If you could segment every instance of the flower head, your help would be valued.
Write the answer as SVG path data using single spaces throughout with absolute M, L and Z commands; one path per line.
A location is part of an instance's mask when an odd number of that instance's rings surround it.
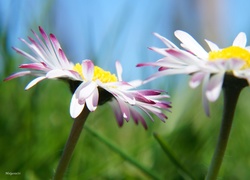
M 22 69 L 27 69 L 26 71 L 22 71 L 14 74 L 4 80 L 10 80 L 22 76 L 29 75 L 38 76 L 28 84 L 25 89 L 29 89 L 39 82 L 45 79 L 62 79 L 68 81 L 73 94 L 70 105 L 70 113 L 73 118 L 78 117 L 86 105 L 89 111 L 95 111 L 98 105 L 104 104 L 105 102 L 109 101 L 114 110 L 119 125 L 123 125 L 123 118 L 127 121 L 132 117 L 136 123 L 141 122 L 146 129 L 147 126 L 144 119 L 136 109 L 137 107 L 143 111 L 152 119 L 150 113 L 154 114 L 164 121 L 168 117 L 162 112 L 165 110 L 169 110 L 170 106 L 169 102 L 160 100 L 169 97 L 165 92 L 157 90 L 136 90 L 134 89 L 142 84 L 142 80 L 137 80 L 129 82 L 122 81 L 122 67 L 120 63 L 116 62 L 117 75 L 111 73 L 97 66 L 90 60 L 83 60 L 81 64 L 74 64 L 68 60 L 59 43 L 55 36 L 53 34 L 47 35 L 43 29 L 39 26 L 39 30 L 42 36 L 43 40 L 32 30 L 36 40 L 29 37 L 30 43 L 23 39 L 21 39 L 30 49 L 34 53 L 30 54 L 17 48 L 12 48 L 18 53 L 33 62 L 28 64 L 23 64 L 19 66 Z
M 174 35 L 181 41 L 181 46 L 185 49 L 180 49 L 170 41 L 160 35 L 155 33 L 156 36 L 163 41 L 167 48 L 159 48 L 155 47 L 149 48 L 152 50 L 163 55 L 163 58 L 155 62 L 138 64 L 137 66 L 160 66 L 159 71 L 151 76 L 148 80 L 151 80 L 158 77 L 166 75 L 179 74 L 187 74 L 191 75 L 190 85 L 193 89 L 197 87 L 203 82 L 203 105 L 208 116 L 209 114 L 209 110 L 208 101 L 213 102 L 217 100 L 219 96 L 225 79 L 224 78 L 225 75 L 236 78 L 240 79 L 244 79 L 250 84 L 250 50 L 249 46 L 246 46 L 247 39 L 245 33 L 241 32 L 237 36 L 233 42 L 232 46 L 220 49 L 216 44 L 210 41 L 205 40 L 211 50 L 208 52 L 191 36 L 187 33 L 183 31 L 177 30 Z

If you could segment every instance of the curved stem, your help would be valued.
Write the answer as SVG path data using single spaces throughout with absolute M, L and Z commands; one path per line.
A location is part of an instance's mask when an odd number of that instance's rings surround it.
M 69 137 L 65 146 L 64 149 L 63 153 L 57 168 L 54 176 L 54 180 L 60 180 L 62 179 L 67 168 L 73 153 L 74 149 L 79 138 L 84 124 L 89 114 L 89 112 L 88 108 L 84 108 L 84 109 L 81 113 L 74 121 Z
M 224 105 L 223 114 L 220 132 L 217 143 L 216 147 L 211 164 L 210 165 L 206 178 L 206 180 L 215 180 L 219 172 L 220 168 L 223 158 L 226 148 L 229 137 L 232 124 L 235 110 L 238 98 L 242 88 L 233 88 L 225 86 L 223 90 L 224 90 Z

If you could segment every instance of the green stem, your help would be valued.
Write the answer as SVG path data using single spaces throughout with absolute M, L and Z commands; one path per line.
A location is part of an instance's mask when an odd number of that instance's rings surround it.
M 98 139 L 105 144 L 112 150 L 118 154 L 123 158 L 139 169 L 147 175 L 153 179 L 162 179 L 160 178 L 150 170 L 145 167 L 141 164 L 135 160 L 135 159 L 128 155 L 119 148 L 109 141 L 88 127 L 86 125 L 84 128 L 90 133 Z
M 88 108 L 84 108 L 84 109 L 80 115 L 75 119 L 74 120 L 73 126 L 72 126 L 70 134 L 66 144 L 64 148 L 64 150 L 58 166 L 55 173 L 54 178 L 54 180 L 60 180 L 62 179 L 70 161 L 75 147 L 78 140 L 80 136 L 82 129 L 87 118 L 89 114 L 89 112 Z
M 232 124 L 235 110 L 238 98 L 242 88 L 234 88 L 226 86 L 223 90 L 224 90 L 224 105 L 223 114 L 220 132 L 218 139 L 216 148 L 214 153 L 213 158 L 207 173 L 206 180 L 215 180 L 219 172 L 220 168 L 226 148 L 229 137 Z

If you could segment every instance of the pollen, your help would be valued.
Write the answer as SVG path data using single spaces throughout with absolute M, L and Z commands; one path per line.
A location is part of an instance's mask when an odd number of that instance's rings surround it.
M 231 46 L 217 51 L 213 51 L 209 52 L 209 60 L 212 61 L 219 60 L 219 59 L 223 60 L 234 59 L 240 59 L 246 62 L 242 68 L 243 69 L 245 69 L 250 67 L 250 52 L 246 49 L 236 46 Z
M 94 74 L 92 80 L 93 81 L 99 80 L 103 83 L 113 82 L 117 82 L 117 78 L 115 74 L 112 74 L 108 71 L 106 71 L 101 68 L 97 66 L 94 66 Z M 87 80 L 86 79 L 83 74 L 82 69 L 82 67 L 78 62 L 73 68 L 74 71 L 78 72 L 80 76 L 81 76 L 83 80 Z

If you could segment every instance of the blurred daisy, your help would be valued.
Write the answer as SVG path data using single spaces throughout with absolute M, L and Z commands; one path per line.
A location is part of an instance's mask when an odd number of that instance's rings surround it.
M 181 45 L 184 49 L 180 49 L 169 40 L 155 33 L 155 36 L 162 40 L 167 47 L 168 48 L 162 48 L 152 47 L 150 49 L 164 56 L 163 58 L 155 62 L 138 64 L 137 66 L 158 66 L 160 67 L 158 72 L 149 77 L 148 81 L 161 76 L 176 74 L 187 74 L 191 75 L 190 85 L 193 89 L 197 87 L 203 82 L 203 104 L 207 115 L 209 115 L 209 110 L 208 101 L 213 102 L 217 100 L 220 94 L 224 82 L 225 85 L 225 79 L 241 79 L 240 81 L 244 80 L 244 83 L 250 83 L 250 47 L 245 45 L 247 41 L 245 33 L 239 33 L 233 42 L 232 46 L 221 49 L 211 41 L 205 40 L 211 50 L 209 52 L 205 51 L 201 45 L 191 36 L 187 33 L 183 31 L 177 30 L 174 35 L 181 41 Z M 232 78 L 224 78 L 228 76 Z
M 21 39 L 30 49 L 34 54 L 30 54 L 17 48 L 14 48 L 15 51 L 30 60 L 33 63 L 19 65 L 21 69 L 28 69 L 14 74 L 4 80 L 10 80 L 22 76 L 29 75 L 38 76 L 28 84 L 25 89 L 27 90 L 35 85 L 39 82 L 45 79 L 62 79 L 68 81 L 73 94 L 70 105 L 70 113 L 73 119 L 74 118 L 78 117 L 86 105 L 89 111 L 95 111 L 98 105 L 104 104 L 105 102 L 109 101 L 113 108 L 119 125 L 123 125 L 123 118 L 127 121 L 132 117 L 136 123 L 141 122 L 146 129 L 147 126 L 144 119 L 136 109 L 137 108 L 142 110 L 152 119 L 153 119 L 150 114 L 155 114 L 163 121 L 168 117 L 163 113 L 164 109 L 168 111 L 170 107 L 170 103 L 166 101 L 161 101 L 161 100 L 169 97 L 165 92 L 157 90 L 135 90 L 133 89 L 141 85 L 143 81 L 139 80 L 128 82 L 122 81 L 122 67 L 120 63 L 116 61 L 117 76 L 97 66 L 95 66 L 91 60 L 83 60 L 81 64 L 74 64 L 68 60 L 55 36 L 53 34 L 47 35 L 41 27 L 39 29 L 43 40 L 33 31 L 36 41 L 29 36 L 30 43 L 23 39 Z

